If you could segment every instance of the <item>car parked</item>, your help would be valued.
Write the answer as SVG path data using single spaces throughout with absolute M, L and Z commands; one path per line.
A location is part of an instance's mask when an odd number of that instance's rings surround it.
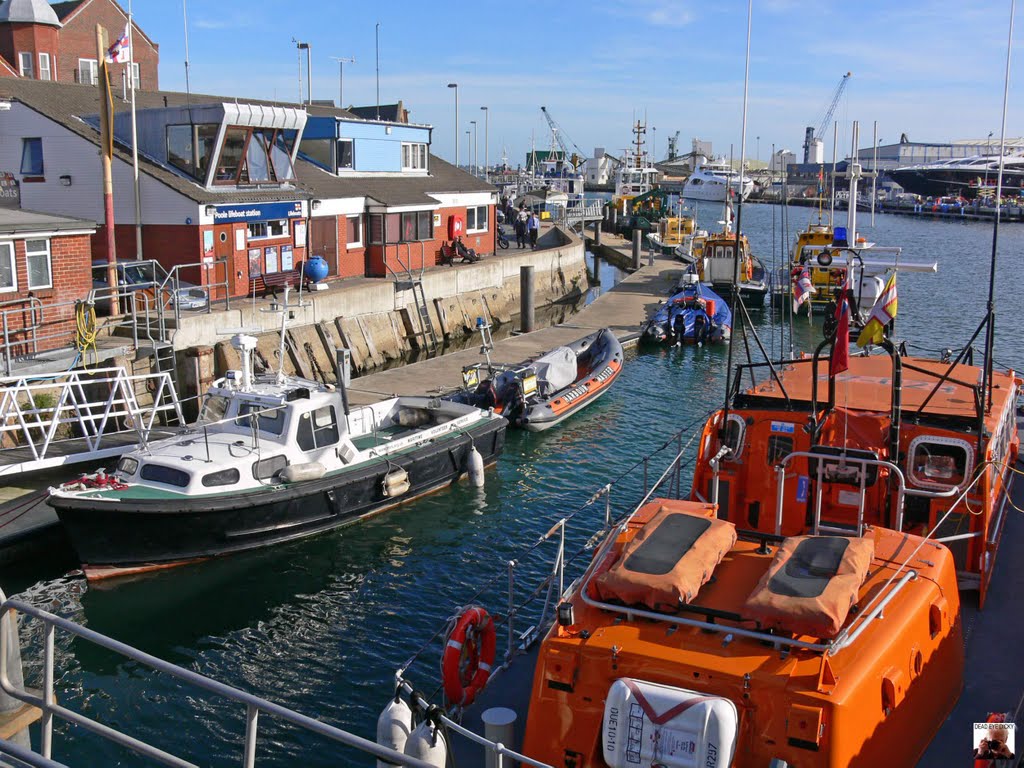
M 158 263 L 151 260 L 141 261 L 120 261 L 116 263 L 120 293 L 125 294 L 131 291 L 141 290 L 155 294 L 158 289 L 167 282 L 168 272 Z M 171 309 L 176 306 L 179 310 L 186 311 L 205 310 L 210 302 L 207 290 L 179 278 L 177 285 L 165 299 Z M 103 311 L 104 299 L 110 296 L 107 275 L 108 263 L 102 259 L 92 261 L 93 293 L 96 300 L 98 313 L 107 314 Z

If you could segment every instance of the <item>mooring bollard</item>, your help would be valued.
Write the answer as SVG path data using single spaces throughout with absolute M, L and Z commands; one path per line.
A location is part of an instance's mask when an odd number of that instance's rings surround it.
M 602 226 L 599 224 L 595 226 L 595 234 L 594 241 L 596 245 L 601 245 Z
M 485 738 L 494 743 L 498 743 L 507 748 L 514 750 L 514 730 L 517 717 L 515 710 L 503 707 L 493 707 L 484 711 L 481 716 L 485 731 Z M 496 754 L 488 748 L 485 762 L 486 768 L 495 768 L 498 764 Z M 508 765 L 510 761 L 503 761 L 502 765 Z
M 0 618 L 0 632 L 5 634 L 7 642 L 6 663 L 9 681 L 15 689 L 24 689 L 24 681 L 17 621 L 11 613 L 5 611 Z M 4 720 L 25 706 L 23 702 L 9 695 L 0 688 L 0 721 Z M 13 734 L 1 733 L 0 737 L 5 738 L 17 745 L 27 749 L 31 749 L 29 731 L 27 726 Z M 0 603 L 6 602 L 6 595 L 0 590 Z
M 633 238 L 632 245 L 632 265 L 633 269 L 639 269 L 641 266 L 641 249 L 643 233 L 639 228 L 634 229 L 632 234 Z
M 524 333 L 533 332 L 535 323 L 534 306 L 534 267 L 531 265 L 523 265 L 520 270 L 521 296 L 521 307 L 520 330 Z

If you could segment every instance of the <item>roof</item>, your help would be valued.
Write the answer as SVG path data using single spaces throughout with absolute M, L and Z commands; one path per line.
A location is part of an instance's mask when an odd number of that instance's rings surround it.
M 44 0 L 4 0 L 0 6 L 0 23 L 19 23 L 42 24 L 60 27 L 61 24 L 53 8 Z
M 405 111 L 401 102 L 395 104 L 363 106 L 359 107 L 349 106 L 347 110 L 357 117 L 370 120 L 380 120 L 384 121 L 402 123 L 406 122 Z
M 20 209 L 0 208 L 0 235 L 17 235 L 36 232 L 54 232 L 67 231 L 96 230 L 98 225 L 94 221 L 65 216 L 60 216 Z
M 59 2 L 51 5 L 52 10 L 54 11 L 56 15 L 62 22 L 80 6 L 84 4 L 88 0 L 72 0 L 65 2 Z
M 62 23 L 67 23 L 94 0 L 70 0 L 63 2 L 55 3 L 51 7 Z M 132 20 L 133 29 L 144 38 L 147 43 L 155 49 L 160 46 L 139 27 L 137 17 Z M 127 21 L 128 15 L 116 0 L 107 0 Z
M 299 158 L 296 162 L 297 187 L 222 191 L 208 188 L 140 155 L 140 170 L 200 204 L 258 202 L 304 199 L 311 195 L 322 198 L 371 197 L 387 205 L 407 205 L 437 202 L 425 196 L 431 193 L 447 193 L 477 191 L 493 192 L 495 187 L 431 155 L 429 175 L 397 177 L 335 176 Z M 13 78 L 0 80 L 0 97 L 17 100 L 94 144 L 99 145 L 99 132 L 81 118 L 99 113 L 99 95 L 97 87 Z M 137 109 L 238 102 L 235 97 L 141 90 L 136 92 Z M 306 108 L 310 115 L 357 119 L 349 111 L 333 107 L 313 105 Z M 275 106 L 298 107 L 293 103 L 245 98 L 244 103 Z M 127 163 L 131 162 L 130 148 L 115 142 L 115 156 Z M 114 96 L 114 113 L 125 112 L 131 108 L 127 102 Z
M 851 410 L 886 412 L 891 408 L 892 377 L 892 360 L 886 355 L 860 356 L 851 354 L 848 370 L 836 376 L 835 403 Z M 961 363 L 952 371 L 951 376 L 930 399 L 923 414 L 929 416 L 975 419 L 977 415 L 973 387 L 980 381 L 981 367 Z M 918 410 L 929 396 L 942 375 L 949 369 L 949 364 L 932 359 L 903 356 L 902 361 L 902 410 L 905 417 Z M 812 363 L 808 360 L 783 366 L 778 371 L 786 392 L 796 402 L 811 403 L 812 378 L 810 374 Z M 989 415 L 995 414 L 997 418 L 1003 413 L 1006 399 L 1015 391 L 1012 374 L 994 371 L 993 408 Z M 747 396 L 783 401 L 785 396 L 772 379 L 769 378 L 746 392 Z M 828 357 L 822 357 L 818 364 L 818 405 L 828 400 Z

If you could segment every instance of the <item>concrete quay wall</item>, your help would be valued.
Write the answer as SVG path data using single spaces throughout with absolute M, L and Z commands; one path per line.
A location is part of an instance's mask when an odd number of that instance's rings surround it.
M 421 322 L 411 289 L 402 289 L 396 279 L 359 278 L 320 292 L 304 293 L 288 324 L 285 371 L 313 378 L 333 378 L 334 347 L 350 348 L 354 372 L 361 373 L 404 358 L 422 345 Z M 584 241 L 557 228 L 544 232 L 537 251 L 506 250 L 476 263 L 430 269 L 422 274 L 422 285 L 430 316 L 439 340 L 461 338 L 474 332 L 477 317 L 483 317 L 496 326 L 518 321 L 520 301 L 520 267 L 534 266 L 535 304 L 552 303 L 587 289 Z M 216 376 L 240 365 L 237 353 L 230 345 L 230 334 L 241 328 L 258 337 L 257 364 L 273 370 L 278 366 L 280 314 L 268 311 L 271 301 L 262 299 L 234 302 L 230 310 L 183 317 L 173 339 L 184 391 L 190 394 L 202 390 Z M 288 302 L 297 303 L 298 293 L 292 292 Z

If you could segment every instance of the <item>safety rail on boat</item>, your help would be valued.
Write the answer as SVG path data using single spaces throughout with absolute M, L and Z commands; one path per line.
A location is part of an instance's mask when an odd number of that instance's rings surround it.
M 154 430 L 162 427 L 158 419 L 184 424 L 185 420 L 169 373 L 128 374 L 122 366 L 96 369 L 72 370 L 55 376 L 0 377 L 0 436 L 14 445 L 0 450 L 0 475 L 28 468 L 36 469 L 84 460 L 97 459 L 123 452 L 125 443 L 117 438 L 131 434 L 133 443 L 146 446 Z M 137 394 L 138 387 L 151 391 L 151 405 L 140 405 Z M 74 437 L 57 436 L 60 428 L 73 429 L 78 434 Z M 53 401 L 53 406 L 39 403 L 44 395 Z
M 904 475 L 901 469 L 891 461 L 853 456 L 842 453 L 833 454 L 808 451 L 795 451 L 782 458 L 775 468 L 777 483 L 775 534 L 781 536 L 784 506 L 784 491 L 786 480 L 785 468 L 793 459 L 804 458 L 818 462 L 815 469 L 816 481 L 812 534 L 817 535 L 822 532 L 849 534 L 855 531 L 849 529 L 821 525 L 821 516 L 824 484 L 826 480 L 827 464 L 837 465 L 840 470 L 852 465 L 858 466 L 857 477 L 859 485 L 858 514 L 855 532 L 858 537 L 863 535 L 868 470 L 869 466 L 889 469 L 898 480 L 895 503 L 896 515 L 893 528 L 898 531 L 903 529 L 904 497 L 908 495 L 930 498 L 950 498 L 961 491 L 957 485 L 944 491 L 929 491 L 907 487 Z
M 0 592 L 0 688 L 11 697 L 41 710 L 40 747 L 41 762 L 24 761 L 33 765 L 52 766 L 53 728 L 55 717 L 78 726 L 139 754 L 175 768 L 197 768 L 193 763 L 57 703 L 55 692 L 55 634 L 58 629 L 159 672 L 173 677 L 189 685 L 245 707 L 245 731 L 241 757 L 243 768 L 255 768 L 259 715 L 266 714 L 309 732 L 394 764 L 414 768 L 432 768 L 429 763 L 397 752 L 344 730 L 231 686 L 158 658 L 49 612 L 15 599 L 4 599 Z M 17 613 L 42 622 L 44 635 L 43 662 L 43 689 L 37 694 L 12 683 L 8 666 L 10 637 L 16 636 L 10 625 Z

